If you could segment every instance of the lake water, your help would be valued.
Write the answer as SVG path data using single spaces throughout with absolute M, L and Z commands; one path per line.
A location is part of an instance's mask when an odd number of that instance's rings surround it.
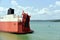
M 34 30 L 34 33 L 30 34 L 14 34 L 8 33 L 0 32 L 0 40 L 60 40 L 60 22 L 31 22 L 30 25 L 32 30 Z

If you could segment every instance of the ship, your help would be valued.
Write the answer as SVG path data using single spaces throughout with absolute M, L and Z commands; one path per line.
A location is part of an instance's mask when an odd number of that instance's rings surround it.
M 23 10 L 21 15 L 23 16 L 21 16 L 14 14 L 14 9 L 13 8 L 9 8 L 7 11 L 7 14 L 4 16 L 0 17 L 0 32 L 4 32 L 15 33 L 32 33 L 33 31 L 32 29 L 31 31 L 30 24 L 30 17 L 32 16 L 28 15 L 28 13 L 25 13 Z

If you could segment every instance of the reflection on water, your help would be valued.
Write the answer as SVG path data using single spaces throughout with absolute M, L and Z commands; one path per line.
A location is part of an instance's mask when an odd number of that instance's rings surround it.
M 39 40 L 40 38 L 40 36 L 33 34 L 16 34 L 8 33 L 0 32 L 0 40 Z
M 13 34 L 6 33 L 0 32 L 0 40 L 17 40 L 17 36 Z
M 28 35 L 16 35 L 19 37 L 16 39 L 21 40 L 29 40 L 29 39 Z
M 28 36 L 26 35 L 20 35 L 7 33 L 0 32 L 0 40 L 29 40 Z

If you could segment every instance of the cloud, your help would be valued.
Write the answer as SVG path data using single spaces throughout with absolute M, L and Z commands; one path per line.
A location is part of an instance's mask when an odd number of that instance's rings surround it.
M 8 8 L 0 7 L 0 12 L 3 12 L 8 10 Z
M 11 4 L 15 6 L 17 6 L 19 4 L 15 1 L 17 0 L 11 0 Z
M 26 12 L 28 12 L 28 14 L 33 15 L 37 15 L 44 14 L 48 14 L 50 12 L 49 9 L 50 8 L 44 8 L 40 9 L 32 7 L 26 6 L 28 7 L 24 7 L 20 5 L 15 1 L 17 0 L 12 0 L 11 2 L 12 6 L 15 6 L 13 8 L 15 9 L 15 13 L 21 13 L 22 9 L 23 10 Z M 53 5 L 50 5 L 50 7 L 53 7 Z
M 49 4 L 49 6 L 47 7 L 41 8 L 41 9 L 28 6 L 22 6 L 17 3 L 17 0 L 11 0 L 11 4 L 13 9 L 15 9 L 15 13 L 18 15 L 20 15 L 22 12 L 23 9 L 25 12 L 29 12 L 27 13 L 32 16 L 32 20 L 33 18 L 40 19 L 44 19 L 42 18 L 46 19 L 44 18 L 49 19 L 50 17 L 55 18 L 52 16 L 56 16 L 54 15 L 59 16 L 57 15 L 55 14 L 59 14 L 60 16 L 59 12 L 60 14 L 60 9 L 57 7 L 60 7 L 60 1 L 57 1 L 53 4 Z M 2 7 L 0 7 L 0 8 L 0 12 L 5 12 L 6 10 L 6 13 L 8 8 Z M 57 10 L 57 8 L 58 8 L 58 9 Z
M 37 13 L 41 14 L 44 14 L 49 13 L 49 9 L 48 8 L 44 8 L 42 9 Z
M 2 7 L 0 7 L 0 12 L 4 11 L 4 8 Z
M 56 1 L 54 4 L 50 4 L 47 8 L 38 9 L 40 8 L 28 7 L 29 6 L 24 7 L 20 5 L 15 1 L 17 0 L 12 0 L 11 3 L 14 7 L 12 8 L 15 8 L 15 13 L 22 13 L 22 10 L 26 10 L 24 11 L 29 13 L 28 14 L 32 15 L 32 20 L 34 17 L 34 15 L 36 19 L 38 17 L 39 20 L 39 17 L 43 17 L 41 18 L 46 17 L 46 19 L 49 19 L 49 17 L 55 18 L 53 16 L 55 15 L 60 13 L 60 9 L 58 11 L 57 7 L 59 6 L 60 7 L 60 1 Z M 38 16 L 37 17 L 37 15 L 38 15 Z M 58 16 L 59 15 L 57 15 L 57 16 Z
M 29 13 L 30 14 L 33 9 L 33 7 L 28 7 L 30 6 L 24 7 L 18 4 L 16 0 L 11 0 L 11 3 L 13 7 L 11 7 L 15 9 L 15 13 L 21 14 L 23 10 L 27 13 L 28 11 Z
M 60 10 L 54 10 L 55 13 L 60 13 Z
M 56 3 L 54 3 L 58 6 L 60 6 L 60 1 L 56 1 Z
M 54 4 L 50 4 L 47 8 L 42 8 L 39 13 L 45 14 L 43 13 L 51 14 L 55 14 L 60 13 L 60 8 L 57 7 L 60 7 L 60 1 L 56 1 Z
M 7 14 L 7 12 L 8 8 L 2 7 L 0 5 L 0 16 L 3 16 Z

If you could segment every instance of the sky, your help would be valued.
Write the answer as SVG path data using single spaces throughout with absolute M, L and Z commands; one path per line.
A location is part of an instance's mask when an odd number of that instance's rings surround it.
M 10 8 L 11 8 L 15 9 L 15 13 L 16 15 L 20 15 L 21 16 L 23 10 L 31 16 L 31 20 L 49 20 L 56 19 L 60 19 L 60 0 L 0 0 L 0 16 L 3 16 L 7 14 L 7 10 Z

